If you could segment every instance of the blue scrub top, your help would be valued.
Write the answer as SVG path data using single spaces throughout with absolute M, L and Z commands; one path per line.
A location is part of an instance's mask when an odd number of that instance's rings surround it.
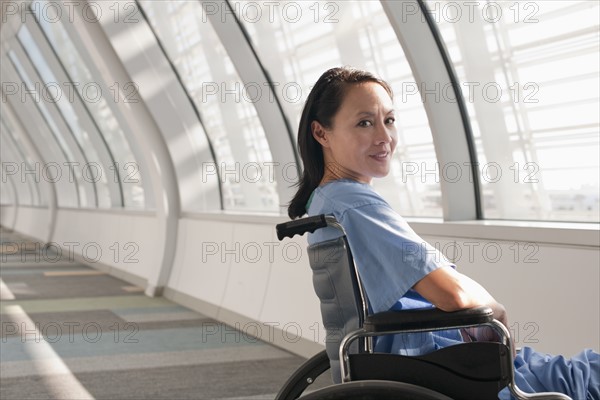
M 411 287 L 430 272 L 444 266 L 455 267 L 442 254 L 419 237 L 406 222 L 370 185 L 347 179 L 340 179 L 328 183 L 315 189 L 307 206 L 309 216 L 322 214 L 333 215 L 345 229 L 350 247 L 373 312 L 434 307 Z M 600 355 L 588 348 L 570 359 L 536 352 L 526 346 L 515 360 L 515 382 L 525 392 L 557 391 L 568 394 L 575 400 L 600 400 Z M 376 340 L 375 351 L 409 355 L 420 355 L 451 345 L 461 343 L 462 338 L 458 329 L 431 333 L 390 335 Z M 327 227 L 308 235 L 309 245 L 342 236 L 338 229 Z M 511 395 L 506 387 L 499 395 L 499 399 L 510 399 Z
M 309 202 L 308 211 L 309 216 L 322 214 L 333 215 L 345 229 L 350 247 L 369 301 L 370 309 L 376 313 L 383 311 L 434 307 L 411 287 L 431 272 L 441 267 L 447 266 L 455 268 L 440 252 L 418 236 L 406 222 L 370 185 L 347 179 L 340 179 L 326 184 L 315 189 Z M 402 334 L 379 338 L 376 343 L 375 350 L 400 354 L 415 355 L 425 354 L 439 348 L 463 342 L 459 330 L 449 330 L 430 333 Z M 323 228 L 308 236 L 309 245 L 342 236 L 340 231 L 334 228 Z

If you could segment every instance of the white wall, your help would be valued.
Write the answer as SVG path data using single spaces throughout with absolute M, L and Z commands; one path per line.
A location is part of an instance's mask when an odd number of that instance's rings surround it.
M 306 355 L 317 349 L 294 341 L 298 325 L 302 337 L 309 341 L 323 338 L 318 302 L 312 286 L 311 275 L 305 251 L 305 237 L 277 242 L 274 225 L 285 219 L 274 217 L 251 218 L 206 216 L 188 217 L 181 220 L 177 256 L 168 286 L 173 292 L 185 294 L 189 305 L 233 325 L 246 326 L 249 334 L 254 326 L 248 321 L 258 321 L 263 330 L 262 338 L 267 339 L 267 324 L 278 323 L 283 332 L 275 332 L 273 340 L 289 349 Z M 523 229 L 513 235 L 514 240 L 458 238 L 428 234 L 437 228 L 420 223 L 414 225 L 425 240 L 444 251 L 449 258 L 456 260 L 459 270 L 475 279 L 488 289 L 496 299 L 508 308 L 510 325 L 519 346 L 529 346 L 541 351 L 571 355 L 586 347 L 600 349 L 600 297 L 598 288 L 600 280 L 600 253 L 597 246 L 562 245 L 550 243 L 536 242 L 535 236 L 525 241 Z M 302 249 L 302 255 L 296 260 L 294 249 Z M 494 227 L 478 227 L 477 230 L 494 231 Z M 269 259 L 269 246 L 274 249 L 274 259 Z M 256 248 L 262 250 L 262 256 L 256 259 Z M 287 253 L 282 247 L 287 243 Z M 285 261 L 285 256 L 295 262 Z
M 283 218 L 257 217 L 254 221 L 236 222 L 233 217 L 225 221 L 187 217 L 180 221 L 179 228 L 179 239 L 175 262 L 168 285 L 167 296 L 177 301 L 181 294 L 186 295 L 186 304 L 209 316 L 239 328 L 246 334 L 256 336 L 301 354 L 310 355 L 322 348 L 314 343 L 314 339 L 324 338 L 318 300 L 312 287 L 312 278 L 305 250 L 306 245 L 303 237 L 282 242 L 277 241 L 274 225 L 283 222 Z
M 479 282 L 501 303 L 507 308 L 510 329 L 518 347 L 528 346 L 540 351 L 573 355 L 587 346 L 599 351 L 600 346 L 600 296 L 599 292 L 600 274 L 600 252 L 593 248 L 544 244 L 533 241 L 482 240 L 464 239 L 455 240 L 441 237 L 427 237 L 429 242 L 447 251 L 449 258 L 455 257 L 459 270 Z
M 15 223 L 14 230 L 29 236 L 43 240 L 47 238 L 50 230 L 50 214 L 47 208 L 35 207 L 19 206 L 16 211 L 17 213 L 17 217 Z
M 164 296 L 242 330 L 244 334 L 256 336 L 294 352 L 308 356 L 319 350 L 324 339 L 318 301 L 314 293 L 304 237 L 277 241 L 274 225 L 284 221 L 285 217 L 198 214 L 185 216 L 180 220 L 175 261 Z M 504 231 L 494 226 L 475 226 L 417 222 L 412 225 L 430 243 L 444 251 L 448 257 L 455 260 L 460 270 L 482 284 L 508 309 L 510 325 L 518 346 L 529 346 L 541 351 L 571 355 L 586 347 L 600 350 L 600 248 L 594 245 L 598 231 L 591 231 L 591 240 L 573 240 L 564 229 L 560 235 L 548 233 L 551 228 L 539 230 L 516 227 Z M 151 213 L 59 209 L 54 243 L 78 250 L 78 254 L 92 260 L 89 265 L 106 270 L 135 284 L 144 285 L 147 278 L 159 268 L 158 253 L 162 251 L 155 216 Z M 15 230 L 37 238 L 45 238 L 46 209 L 20 207 Z M 12 210 L 3 206 L 1 212 L 3 220 Z M 581 230 L 573 229 L 573 236 L 585 237 Z M 567 244 L 557 243 L 562 236 Z
M 8 205 L 2 205 L 0 208 L 0 225 L 9 229 L 13 229 L 16 222 L 16 215 L 18 210 L 18 206 Z
M 64 260 L 84 262 L 93 267 L 104 270 L 145 288 L 148 277 L 160 267 L 160 256 L 163 247 L 158 241 L 159 237 L 157 219 L 153 213 L 148 212 L 71 209 L 58 209 L 56 227 L 51 243 L 54 249 L 61 247 Z M 49 216 L 48 210 L 44 208 L 19 207 L 15 231 L 45 242 L 47 237 Z M 3 206 L 1 215 L 9 214 L 10 209 Z
M 149 276 L 160 267 L 160 256 L 162 248 L 159 237 L 157 218 L 151 213 L 96 211 L 91 212 L 84 210 L 68 209 L 59 209 L 56 230 L 53 241 L 66 249 L 72 249 L 92 266 L 96 264 L 111 267 L 116 275 L 130 275 L 137 278 L 134 283 L 140 284 L 145 283 Z

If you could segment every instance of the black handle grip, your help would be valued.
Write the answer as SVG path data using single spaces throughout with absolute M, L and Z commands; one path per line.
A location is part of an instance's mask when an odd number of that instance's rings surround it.
M 285 237 L 289 237 L 291 238 L 297 234 L 302 235 L 307 232 L 313 233 L 316 230 L 327 226 L 325 215 L 323 214 L 316 216 L 308 217 L 279 224 L 276 225 L 277 236 L 280 241 Z

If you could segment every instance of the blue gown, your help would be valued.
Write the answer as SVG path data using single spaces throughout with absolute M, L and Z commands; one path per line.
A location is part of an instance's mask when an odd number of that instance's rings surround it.
M 418 236 L 406 222 L 370 185 L 347 179 L 339 179 L 319 187 L 313 192 L 307 208 L 309 216 L 323 214 L 334 215 L 344 228 L 373 312 L 432 307 L 430 303 L 411 288 L 416 283 L 437 268 L 448 266 L 455 268 L 442 254 Z M 536 352 L 526 346 L 515 360 L 515 381 L 520 389 L 529 393 L 555 391 L 567 394 L 575 400 L 600 399 L 600 355 L 588 349 L 569 360 L 561 356 L 552 356 Z M 449 330 L 431 333 L 390 335 L 376 340 L 375 351 L 409 355 L 425 354 L 440 348 L 464 342 L 458 330 Z M 339 231 L 333 228 L 323 228 L 308 236 L 309 244 L 340 237 Z M 499 399 L 511 399 L 507 388 L 499 393 Z

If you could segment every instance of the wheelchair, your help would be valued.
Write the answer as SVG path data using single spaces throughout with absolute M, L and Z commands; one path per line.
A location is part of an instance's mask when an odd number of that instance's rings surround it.
M 395 400 L 431 400 L 472 399 L 477 400 L 498 399 L 498 393 L 507 386 L 516 399 L 551 399 L 570 400 L 569 396 L 558 393 L 543 393 L 531 394 L 521 391 L 514 382 L 513 347 L 508 330 L 494 318 L 490 307 L 480 307 L 452 312 L 445 312 L 436 308 L 369 313 L 368 298 L 362 285 L 343 227 L 333 216 L 319 215 L 277 224 L 276 229 L 279 240 L 328 227 L 338 229 L 341 236 L 308 246 L 308 256 L 313 275 L 313 285 L 320 302 L 322 318 L 327 335 L 326 349 L 311 358 L 299 367 L 285 383 L 277 395 L 275 400 L 356 400 L 360 399 Z M 467 342 L 439 349 L 426 355 L 412 356 L 374 352 L 373 339 L 379 336 L 403 333 L 415 334 L 442 330 L 467 328 L 476 326 L 489 326 L 499 335 L 499 342 Z M 312 383 L 329 370 L 335 383 L 314 391 L 309 390 Z

